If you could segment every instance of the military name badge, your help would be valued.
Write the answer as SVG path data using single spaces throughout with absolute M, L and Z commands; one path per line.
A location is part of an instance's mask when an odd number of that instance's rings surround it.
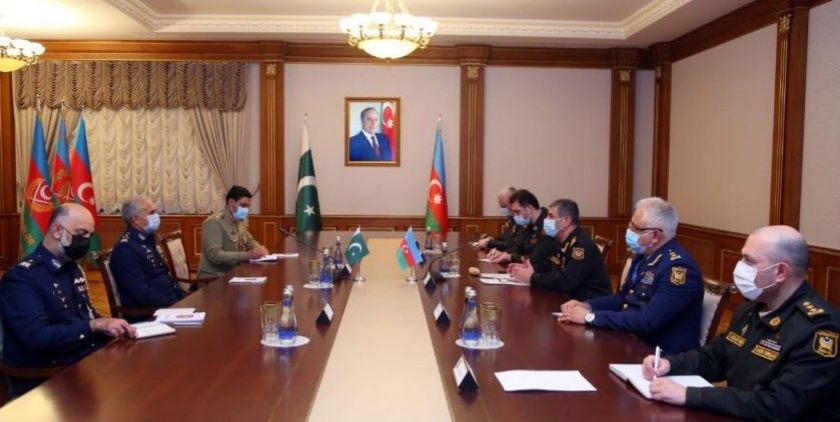
M 583 260 L 585 256 L 585 251 L 583 247 L 573 247 L 572 250 L 572 258 L 576 260 Z
M 552 256 L 550 259 L 551 262 L 555 265 L 560 266 L 562 262 L 560 258 L 556 256 Z
M 750 351 L 755 355 L 772 362 L 773 361 L 777 360 L 779 356 L 779 352 L 777 352 L 759 344 L 758 344 Z
M 835 358 L 837 355 L 838 332 L 827 330 L 817 330 L 814 337 L 813 348 L 817 354 L 826 358 Z
M 726 340 L 738 347 L 742 347 L 746 342 L 745 338 L 735 333 L 736 332 L 729 331 L 727 335 L 726 336 Z
M 677 286 L 681 286 L 685 284 L 686 280 L 687 268 L 681 267 L 676 266 L 671 268 L 671 272 L 670 281 L 673 284 Z

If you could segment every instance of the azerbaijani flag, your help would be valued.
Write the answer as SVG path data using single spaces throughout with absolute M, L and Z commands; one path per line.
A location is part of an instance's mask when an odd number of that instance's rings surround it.
M 34 251 L 42 240 L 48 229 L 49 221 L 55 207 L 54 200 L 50 187 L 51 183 L 49 170 L 47 164 L 47 158 L 44 134 L 40 113 L 36 113 L 33 138 L 27 183 L 24 192 L 24 206 L 22 216 L 22 220 L 20 244 L 23 255 L 27 255 Z
M 362 258 L 369 254 L 369 252 L 364 238 L 361 233 L 360 227 L 357 227 L 357 229 L 351 238 L 345 253 L 348 267 L 354 265 L 362 260 Z
M 90 212 L 93 217 L 95 226 L 95 231 L 91 236 L 90 252 L 100 251 L 101 247 L 101 241 L 98 234 L 98 216 L 96 207 L 95 194 L 93 183 L 86 136 L 86 129 L 84 117 L 84 113 L 80 114 L 75 146 L 73 152 L 70 158 L 70 169 L 71 191 L 75 202 L 84 206 Z
M 322 227 L 321 217 L 312 152 L 311 152 L 306 121 L 304 121 L 302 136 L 301 153 L 299 161 L 299 168 L 295 219 L 297 231 L 320 231 Z
M 70 171 L 70 166 L 69 151 L 67 139 L 66 123 L 63 115 L 60 115 L 58 125 L 58 136 L 56 140 L 56 147 L 51 170 L 51 181 L 52 179 L 51 190 L 60 205 L 72 201 Z
M 420 252 L 413 234 L 411 226 L 409 227 L 401 242 L 400 247 L 396 252 L 397 260 L 402 270 L 408 269 L 409 267 L 413 267 L 423 262 L 423 258 Z
M 439 122 L 436 133 L 436 137 L 427 200 L 427 207 L 425 221 L 425 225 L 430 228 L 433 233 L 446 233 L 448 230 L 448 210 L 447 206 L 443 144 L 441 132 L 441 126 Z
M 397 147 L 396 112 L 394 103 L 390 102 L 383 102 L 381 132 L 387 136 L 389 140 L 390 151 L 391 151 L 393 160 L 397 160 L 398 154 Z

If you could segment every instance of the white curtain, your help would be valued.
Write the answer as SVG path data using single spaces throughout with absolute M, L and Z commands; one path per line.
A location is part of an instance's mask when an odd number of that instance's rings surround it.
M 226 188 L 212 171 L 199 146 L 200 142 L 193 111 L 180 108 L 168 109 L 115 109 L 85 110 L 88 145 L 98 209 L 106 213 L 118 212 L 123 202 L 137 195 L 147 195 L 153 200 L 160 211 L 166 213 L 205 214 L 217 211 L 223 207 Z M 15 109 L 17 160 L 24 165 L 17 166 L 18 197 L 20 198 L 27 176 L 35 112 L 33 108 Z M 57 111 L 46 109 L 42 113 L 46 132 L 55 134 L 57 130 Z M 68 112 L 68 140 L 72 146 L 75 142 L 78 113 L 72 118 Z M 48 138 L 47 151 L 53 151 L 53 136 Z
M 248 188 L 251 192 L 255 192 L 255 186 L 247 186 L 248 178 L 248 162 L 246 114 L 241 111 L 229 111 L 223 112 L 216 109 L 206 109 L 196 106 L 192 111 L 198 130 L 199 145 L 215 176 L 226 186 L 240 185 Z

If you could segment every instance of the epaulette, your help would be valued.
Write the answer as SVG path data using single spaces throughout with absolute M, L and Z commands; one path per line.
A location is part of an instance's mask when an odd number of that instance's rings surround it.
M 25 270 L 29 270 L 41 264 L 41 260 L 36 257 L 29 257 L 22 260 L 15 265 Z
M 127 231 L 121 238 L 120 241 L 121 243 L 125 243 L 128 242 L 130 235 Z
M 812 319 L 828 314 L 824 308 L 814 304 L 808 299 L 804 299 L 797 304 L 797 306 L 808 318 Z
M 669 257 L 671 262 L 676 261 L 683 258 L 682 257 L 682 256 L 677 253 L 677 252 L 673 250 L 669 250 Z

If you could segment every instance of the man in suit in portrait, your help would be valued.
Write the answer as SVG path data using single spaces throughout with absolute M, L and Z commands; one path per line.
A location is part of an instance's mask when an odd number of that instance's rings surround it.
M 374 107 L 367 107 L 360 113 L 362 129 L 355 135 L 349 138 L 349 161 L 393 161 L 389 138 L 385 134 L 376 132 L 379 122 L 379 113 Z

